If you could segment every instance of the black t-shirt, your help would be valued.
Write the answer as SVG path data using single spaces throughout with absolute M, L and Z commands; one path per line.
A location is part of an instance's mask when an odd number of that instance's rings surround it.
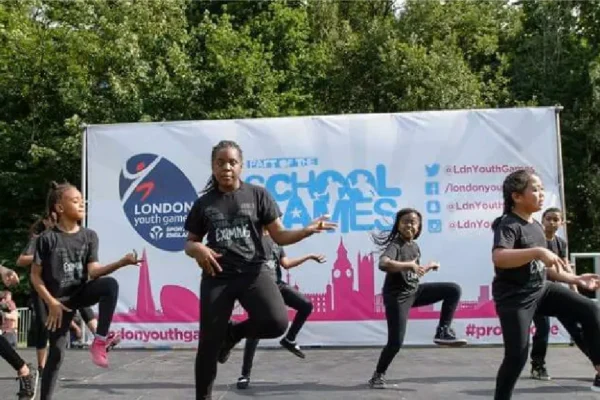
M 392 294 L 398 297 L 407 297 L 416 292 L 419 284 L 419 277 L 414 271 L 406 269 L 398 272 L 387 272 L 383 287 L 383 294 Z M 388 245 L 380 257 L 388 257 L 392 260 L 401 262 L 416 261 L 419 265 L 421 254 L 420 249 L 415 241 L 407 242 L 398 237 Z
M 553 239 L 549 240 L 546 240 L 546 247 L 555 254 L 564 259 L 567 255 L 566 251 L 567 249 L 567 244 L 565 240 L 555 235 Z M 551 280 L 550 278 L 547 279 Z
M 281 264 L 281 259 L 286 256 L 286 254 L 283 247 L 274 242 L 270 236 L 264 234 L 263 239 L 263 244 L 267 260 L 266 265 L 267 269 L 275 274 L 277 283 L 283 283 L 283 276 Z
M 544 264 L 539 260 L 533 260 L 517 268 L 503 269 L 495 267 L 495 276 L 492 286 L 493 296 L 497 306 L 516 307 L 526 305 L 535 300 L 540 292 L 546 279 L 546 270 Z M 505 216 L 494 231 L 494 240 L 493 249 L 503 248 L 508 249 L 525 249 L 539 247 L 546 247 L 546 240 L 544 230 L 541 224 L 535 220 L 531 223 L 512 213 Z
M 201 196 L 194 204 L 185 222 L 185 230 L 202 238 L 206 235 L 206 245 L 222 256 L 217 260 L 223 270 L 217 277 L 229 277 L 236 274 L 259 271 L 267 260 L 264 248 L 262 243 L 263 227 L 277 219 L 281 213 L 278 206 L 266 189 L 258 186 L 242 182 L 240 188 L 232 192 L 225 193 L 215 189 Z
M 37 238 L 34 262 L 42 267 L 42 279 L 46 287 L 52 296 L 61 300 L 69 298 L 81 288 L 88 280 L 88 263 L 98 262 L 98 238 L 95 231 L 82 227 L 75 233 L 66 233 L 56 228 L 46 231 Z
M 551 251 L 563 259 L 567 257 L 567 243 L 564 239 L 560 237 L 555 235 L 553 239 L 545 241 L 547 242 L 546 247 Z

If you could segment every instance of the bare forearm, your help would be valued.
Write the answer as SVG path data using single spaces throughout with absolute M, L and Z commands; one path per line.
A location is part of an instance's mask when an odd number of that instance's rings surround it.
M 494 264 L 497 268 L 504 269 L 511 269 L 520 267 L 539 257 L 539 249 L 535 248 L 530 248 L 528 249 L 498 249 L 493 252 L 493 260 Z
M 575 283 L 577 276 L 569 272 L 563 271 L 557 271 L 556 269 L 552 268 L 547 268 L 547 274 L 550 279 L 557 281 L 566 283 L 570 285 L 575 285 Z
M 280 230 L 270 233 L 274 241 L 281 246 L 285 246 L 289 245 L 294 244 L 308 237 L 309 233 L 304 229 L 298 229 L 296 230 Z
M 402 262 L 394 260 L 388 259 L 387 260 L 383 260 L 379 262 L 379 267 L 382 271 L 394 273 L 395 272 L 399 272 L 408 270 L 412 270 L 416 264 L 413 262 Z
M 33 260 L 33 255 L 20 255 L 17 260 L 16 263 L 17 266 L 22 267 L 27 267 L 32 264 Z
M 31 276 L 31 282 L 34 288 L 38 294 L 46 304 L 50 304 L 56 300 L 49 292 L 45 286 L 41 278 L 38 274 L 32 273 Z
M 202 242 L 189 240 L 185 242 L 184 250 L 185 254 L 190 257 L 192 258 L 196 258 L 198 253 L 204 248 L 206 247 Z
M 125 265 L 122 261 L 118 261 L 113 263 L 102 266 L 95 267 L 89 271 L 90 278 L 95 279 L 102 276 L 108 275 L 117 270 L 125 266 Z
M 310 259 L 311 259 L 311 255 L 306 255 L 302 257 L 288 259 L 286 263 L 282 264 L 283 268 L 288 269 L 294 268 L 302 264 Z

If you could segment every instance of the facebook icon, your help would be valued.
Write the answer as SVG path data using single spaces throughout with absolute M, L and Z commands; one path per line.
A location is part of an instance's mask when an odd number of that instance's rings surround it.
M 426 182 L 425 185 L 425 191 L 426 195 L 439 195 L 439 183 L 437 182 Z

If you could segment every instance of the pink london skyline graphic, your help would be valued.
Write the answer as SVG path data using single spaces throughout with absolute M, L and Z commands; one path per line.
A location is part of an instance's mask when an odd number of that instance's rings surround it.
M 312 293 L 303 292 L 297 282 L 293 286 L 305 295 L 313 303 L 313 312 L 308 321 L 344 321 L 385 320 L 385 312 L 382 295 L 375 293 L 375 261 L 372 253 L 366 255 L 356 254 L 356 269 L 349 260 L 347 250 L 341 238 L 337 251 L 337 257 L 331 269 L 331 280 L 326 286 L 324 292 Z M 160 308 L 155 304 L 150 283 L 150 270 L 146 252 L 144 249 L 141 260 L 136 305 L 127 312 L 114 314 L 113 323 L 199 323 L 200 311 L 198 295 L 186 288 L 176 285 L 165 285 L 160 290 Z M 490 286 L 480 286 L 478 300 L 460 301 L 454 319 L 496 318 L 495 306 L 490 296 Z M 409 319 L 438 319 L 440 313 L 433 305 L 410 309 Z M 237 303 L 231 318 L 239 321 L 247 318 L 246 311 Z M 295 310 L 288 310 L 289 318 L 293 317 Z M 289 272 L 287 272 L 287 283 L 291 285 Z M 356 277 L 358 280 L 358 290 L 354 289 Z

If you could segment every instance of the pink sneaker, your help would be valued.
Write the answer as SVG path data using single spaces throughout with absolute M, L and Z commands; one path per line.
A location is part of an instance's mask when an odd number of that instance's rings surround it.
M 107 337 L 106 344 L 106 351 L 108 352 L 115 348 L 121 341 L 121 337 L 120 334 L 116 333 L 110 333 Z
M 90 347 L 90 351 L 93 363 L 100 367 L 104 368 L 108 368 L 108 361 L 106 348 L 107 346 L 107 341 L 97 338 L 96 337 Z

